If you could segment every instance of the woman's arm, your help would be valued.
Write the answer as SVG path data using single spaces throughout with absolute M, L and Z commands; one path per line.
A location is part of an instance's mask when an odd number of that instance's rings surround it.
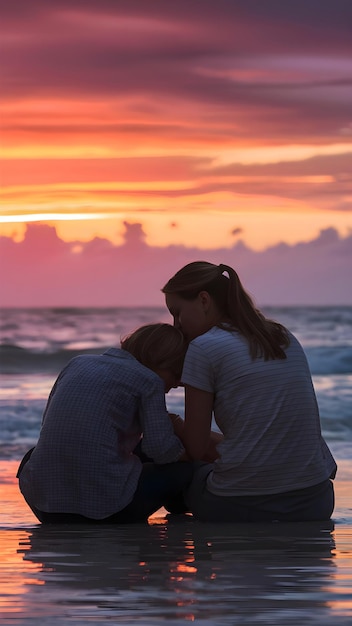
M 222 433 L 211 430 L 213 403 L 213 394 L 185 385 L 185 411 L 186 417 L 185 421 L 177 414 L 169 414 L 172 422 L 175 434 L 180 438 L 188 453 L 188 455 L 191 459 L 212 462 L 219 456 L 215 447 L 224 439 Z
M 210 462 L 214 462 L 219 456 L 216 447 L 223 439 L 223 434 L 219 432 L 211 430 L 210 433 L 210 438 L 208 447 L 205 453 L 200 460 Z M 177 414 L 169 413 L 169 415 L 173 425 L 175 434 L 179 437 L 185 447 L 184 436 L 184 427 L 185 421 Z M 186 454 L 186 456 L 182 456 L 180 460 L 192 460 L 190 456 Z
M 211 425 L 212 417 L 213 401 L 214 397 L 212 393 L 197 389 L 185 384 L 185 420 L 183 442 L 186 450 L 192 459 L 197 460 L 201 460 L 208 450 L 210 442 Z
M 182 440 L 187 452 L 192 459 L 213 461 L 218 455 L 214 446 L 222 440 L 222 434 L 211 431 L 212 414 L 214 398 L 214 394 L 193 387 L 185 384 L 185 419 Z
M 224 438 L 222 433 L 215 431 L 211 430 L 210 435 L 210 441 L 206 452 L 203 456 L 201 460 L 208 462 L 214 462 L 218 457 L 219 459 L 219 454 L 217 450 L 217 446 Z

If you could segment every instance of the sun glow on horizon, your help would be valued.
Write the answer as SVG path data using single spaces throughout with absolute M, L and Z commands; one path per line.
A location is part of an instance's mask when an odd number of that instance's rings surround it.
M 116 214 L 107 213 L 102 216 L 93 214 L 44 214 L 18 216 L 0 224 L 0 236 L 11 238 L 15 242 L 23 241 L 26 235 L 27 224 L 35 223 L 54 227 L 59 238 L 66 242 L 88 242 L 96 238 L 105 239 L 117 247 L 124 243 L 125 224 L 140 224 L 144 232 L 146 245 L 157 248 L 172 246 L 182 246 L 186 248 L 194 248 L 211 249 L 230 248 L 237 242 L 241 241 L 254 251 L 260 251 L 275 245 L 280 241 L 289 245 L 314 240 L 322 230 L 332 228 L 329 214 L 316 212 L 313 219 L 312 213 L 281 212 L 275 211 L 239 211 L 235 216 L 227 211 L 222 212 L 218 210 L 196 215 L 186 213 L 174 213 L 172 222 L 169 214 L 149 213 L 143 214 L 136 212 Z M 348 236 L 352 231 L 352 219 L 347 227 L 342 213 L 341 220 L 334 223 L 341 237 Z
M 68 221 L 93 220 L 111 218 L 111 214 L 95 213 L 39 213 L 35 214 L 27 213 L 29 214 L 9 215 L 0 215 L 0 223 L 24 223 L 39 222 L 60 221 Z

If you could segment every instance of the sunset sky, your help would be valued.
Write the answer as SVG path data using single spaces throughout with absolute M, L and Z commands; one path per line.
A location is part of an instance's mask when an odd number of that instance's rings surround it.
M 301 255 L 302 245 L 320 251 L 317 267 L 328 258 L 322 249 L 328 240 L 341 260 L 333 267 L 342 281 L 340 301 L 350 302 L 340 271 L 352 261 L 352 7 L 350 0 L 297 0 L 293 3 L 280 0 L 131 0 L 124 2 L 117 0 L 1 0 L 1 143 L 0 148 L 1 204 L 0 227 L 2 261 L 8 266 L 3 305 L 44 302 L 47 287 L 35 273 L 37 263 L 48 262 L 48 271 L 69 272 L 68 256 L 82 266 L 75 280 L 81 280 L 84 253 L 93 267 L 93 248 L 118 252 L 120 263 L 130 262 L 135 250 L 126 244 L 138 240 L 150 254 L 173 253 L 172 271 L 189 258 L 221 259 L 231 250 L 230 261 L 235 266 L 238 257 L 250 282 L 258 260 L 274 249 L 295 251 L 288 267 Z M 21 302 L 17 293 L 20 286 L 20 262 L 26 265 L 34 293 Z M 56 304 L 73 302 L 68 293 L 56 291 Z M 51 265 L 49 250 L 56 249 L 56 267 Z M 308 283 L 300 298 L 303 303 L 311 288 Z M 243 262 L 243 248 L 252 263 Z M 281 268 L 279 256 L 275 257 L 275 267 Z

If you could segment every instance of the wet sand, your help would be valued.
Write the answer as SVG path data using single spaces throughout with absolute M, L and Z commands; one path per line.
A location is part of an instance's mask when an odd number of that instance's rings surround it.
M 15 475 L 17 462 L 3 460 L 0 464 L 0 621 L 2 625 L 74 625 L 107 623 L 124 625 L 138 623 L 149 626 L 167 621 L 170 626 L 191 622 L 206 625 L 313 625 L 346 626 L 352 624 L 352 469 L 347 461 L 339 463 L 339 474 L 335 484 L 336 506 L 333 521 L 325 523 L 297 524 L 261 524 L 245 525 L 196 523 L 190 516 L 166 516 L 163 509 L 150 519 L 148 525 L 93 527 L 41 527 L 20 496 Z

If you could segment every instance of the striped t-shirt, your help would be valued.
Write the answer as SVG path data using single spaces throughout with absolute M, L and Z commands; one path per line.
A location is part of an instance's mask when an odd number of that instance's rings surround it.
M 317 402 L 307 361 L 303 349 L 295 337 L 290 333 L 290 344 L 286 351 L 287 359 L 265 360 L 261 358 L 252 360 L 246 340 L 237 332 L 214 327 L 209 331 L 195 339 L 189 344 L 182 376 L 182 383 L 214 394 L 214 418 L 225 439 L 217 447 L 220 456 L 208 478 L 207 487 L 212 493 L 225 496 L 238 495 L 273 494 L 312 486 L 323 481 L 336 472 L 336 464 L 322 436 Z

